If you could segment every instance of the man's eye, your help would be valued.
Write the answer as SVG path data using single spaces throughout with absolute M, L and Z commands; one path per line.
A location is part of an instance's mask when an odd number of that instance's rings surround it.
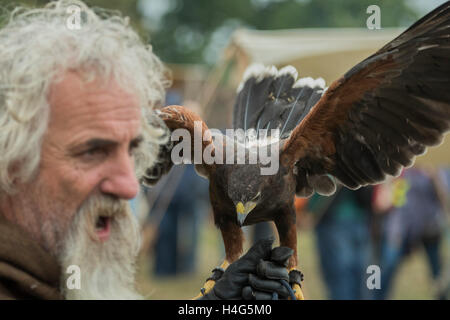
M 81 153 L 80 156 L 88 160 L 96 158 L 101 157 L 107 154 L 107 151 L 102 148 L 91 148 Z

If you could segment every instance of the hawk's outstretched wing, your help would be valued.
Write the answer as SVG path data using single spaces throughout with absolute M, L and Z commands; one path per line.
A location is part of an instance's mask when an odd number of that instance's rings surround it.
M 157 115 L 162 119 L 170 132 L 172 132 L 177 129 L 184 129 L 189 133 L 191 140 L 191 155 L 187 156 L 192 160 L 194 159 L 194 142 L 196 123 L 197 122 L 199 128 L 201 128 L 201 138 L 210 137 L 210 139 L 202 140 L 202 155 L 204 149 L 211 144 L 214 148 L 212 137 L 208 134 L 207 136 L 208 128 L 206 124 L 197 114 L 182 106 L 172 105 L 156 110 Z M 161 145 L 156 164 L 147 170 L 142 182 L 147 185 L 155 185 L 163 175 L 169 172 L 173 165 L 171 154 L 174 145 L 169 136 L 168 142 L 164 145 Z M 196 165 L 196 169 L 199 174 L 206 177 L 211 167 L 202 162 L 202 164 Z
M 284 165 L 296 165 L 298 188 L 307 190 L 306 195 L 311 193 L 314 189 L 308 181 L 313 177 L 322 177 L 322 189 L 334 190 L 334 182 L 330 175 L 336 178 L 347 187 L 354 189 L 364 185 L 378 183 L 385 179 L 386 174 L 398 175 L 402 167 L 412 166 L 414 157 L 425 152 L 426 147 L 439 144 L 450 127 L 450 2 L 447 2 L 421 19 L 399 36 L 374 54 L 355 66 L 342 77 L 333 83 L 309 113 L 293 131 L 283 146 L 281 160 Z

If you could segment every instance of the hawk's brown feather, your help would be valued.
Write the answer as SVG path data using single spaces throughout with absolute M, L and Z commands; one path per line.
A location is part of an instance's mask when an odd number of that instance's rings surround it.
M 415 156 L 424 152 L 426 147 L 438 144 L 450 127 L 450 59 L 450 4 L 446 3 L 420 20 L 406 31 L 373 55 L 357 65 L 338 80 L 334 82 L 311 111 L 293 131 L 283 147 L 282 161 L 286 166 L 296 164 L 299 176 L 323 175 L 328 174 L 334 176 L 347 187 L 354 188 L 383 181 L 386 174 L 397 175 L 402 168 L 412 165 Z

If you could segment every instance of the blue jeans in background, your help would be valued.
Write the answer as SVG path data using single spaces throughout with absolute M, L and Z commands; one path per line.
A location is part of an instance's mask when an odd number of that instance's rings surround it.
M 335 300 L 347 300 L 370 299 L 371 295 L 366 283 L 368 275 L 366 272 L 367 268 L 370 264 L 371 254 L 371 242 L 369 228 L 367 220 L 363 217 L 348 219 L 342 219 L 332 216 L 323 220 L 317 225 L 316 230 L 317 242 L 323 277 L 329 293 L 329 298 Z

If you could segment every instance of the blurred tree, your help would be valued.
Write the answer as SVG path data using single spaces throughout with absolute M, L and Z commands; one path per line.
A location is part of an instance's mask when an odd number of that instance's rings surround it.
M 261 30 L 297 28 L 342 27 L 358 27 L 365 28 L 368 15 L 365 11 L 369 5 L 377 4 L 381 9 L 381 28 L 407 26 L 417 19 L 422 13 L 418 14 L 411 5 L 411 1 L 401 0 L 397 1 L 387 0 L 353 0 L 337 1 L 315 0 L 165 0 L 85 0 L 88 5 L 118 10 L 130 18 L 132 24 L 146 40 L 151 39 L 156 53 L 166 62 L 177 63 L 202 63 L 213 64 L 216 60 L 222 49 L 227 43 L 232 32 L 237 28 L 244 27 Z M 50 1 L 46 0 L 0 0 L 1 7 L 19 4 L 31 6 L 41 6 Z
M 390 27 L 407 26 L 418 18 L 418 14 L 407 5 L 406 1 L 378 0 L 353 0 L 337 1 L 315 0 L 210 0 L 169 0 L 171 10 L 164 13 L 160 20 L 159 24 L 150 29 L 155 50 L 165 61 L 181 63 L 214 63 L 221 50 L 226 44 L 231 34 L 236 28 L 243 27 L 261 30 L 297 28 L 341 27 L 358 27 L 365 28 L 368 15 L 365 11 L 369 5 L 376 4 L 381 8 L 381 22 L 383 28 Z M 153 2 L 164 1 L 168 0 L 140 0 L 144 6 Z

